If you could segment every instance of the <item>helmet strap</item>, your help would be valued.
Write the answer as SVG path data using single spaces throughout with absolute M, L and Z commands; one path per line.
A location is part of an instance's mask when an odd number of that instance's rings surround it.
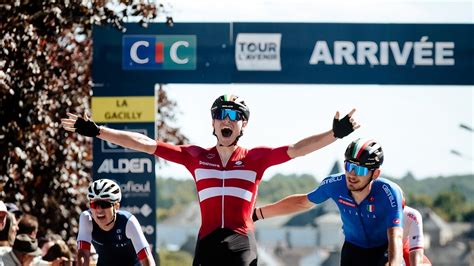
M 114 205 L 113 208 L 113 218 L 110 222 L 105 225 L 108 226 L 116 221 L 116 211 Z

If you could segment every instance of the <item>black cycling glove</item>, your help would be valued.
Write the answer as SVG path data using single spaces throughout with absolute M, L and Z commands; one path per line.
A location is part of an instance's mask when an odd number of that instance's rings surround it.
M 253 222 L 255 222 L 259 220 L 259 219 L 256 213 L 256 208 L 254 208 L 253 211 L 252 218 Z
M 342 138 L 348 135 L 354 131 L 354 129 L 352 123 L 351 124 L 349 115 L 346 115 L 345 117 L 340 120 L 335 118 L 334 117 L 333 124 L 333 129 L 334 137 L 338 138 Z
M 78 117 L 74 125 L 74 128 L 76 128 L 76 132 L 82 135 L 90 137 L 94 137 L 100 134 L 100 130 L 98 126 L 95 124 L 93 120 L 89 119 L 90 120 L 85 120 L 84 118 L 80 117 Z
M 256 208 L 255 207 L 253 211 L 252 218 L 253 222 L 255 222 L 261 219 L 263 220 L 264 218 L 263 213 L 261 209 L 261 208 Z M 258 211 L 260 212 L 260 216 L 263 218 L 258 218 L 256 211 L 257 213 L 257 209 L 258 209 Z

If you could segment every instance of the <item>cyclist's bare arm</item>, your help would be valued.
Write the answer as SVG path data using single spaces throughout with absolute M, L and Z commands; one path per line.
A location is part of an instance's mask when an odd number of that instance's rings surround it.
M 423 260 L 424 254 L 423 249 L 415 249 L 417 250 L 413 250 L 409 253 L 409 257 L 410 265 L 413 266 L 419 266 L 423 265 Z
M 338 139 L 334 137 L 332 130 L 320 134 L 314 135 L 301 140 L 294 144 L 290 145 L 287 152 L 290 158 L 294 158 L 305 155 L 320 149 L 336 141 Z
M 78 249 L 77 254 L 77 266 L 89 266 L 90 260 L 90 250 L 84 249 Z
M 153 257 L 149 258 L 151 257 L 147 257 L 141 260 L 140 261 L 143 266 L 154 266 L 156 265 L 154 261 Z
M 336 112 L 335 121 L 345 124 L 346 129 L 340 130 L 342 129 L 336 130 L 340 127 L 333 125 L 333 129 L 323 133 L 311 136 L 301 140 L 294 144 L 290 145 L 287 152 L 290 158 L 294 158 L 305 155 L 320 149 L 332 143 L 337 139 L 335 136 L 335 131 L 340 131 L 337 133 L 343 134 L 340 138 L 349 134 L 354 130 L 360 127 L 354 120 L 352 116 L 356 110 L 354 108 L 348 115 L 349 120 L 343 121 L 345 119 L 339 120 L 339 112 Z M 352 127 L 352 131 L 342 132 L 348 129 L 347 127 Z
M 140 133 L 114 129 L 103 127 L 105 126 L 100 126 L 100 133 L 97 137 L 104 140 L 127 148 L 152 154 L 155 152 L 157 146 L 157 142 L 145 135 Z
M 260 208 L 256 208 L 256 214 L 259 219 L 263 219 L 270 218 L 276 216 L 284 215 L 303 211 L 307 210 L 313 207 L 315 205 L 310 201 L 309 201 L 306 194 L 295 194 L 284 198 L 277 202 L 272 204 L 266 205 Z
M 387 230 L 388 240 L 388 261 L 387 265 L 391 266 L 394 265 L 398 266 L 402 264 L 403 258 L 403 244 L 402 240 L 403 236 L 403 228 L 401 227 L 392 227 Z
M 97 137 L 106 141 L 131 149 L 148 153 L 153 154 L 156 149 L 157 142 L 145 135 L 136 132 L 132 132 L 107 128 L 103 126 L 99 126 L 99 134 Z M 75 132 L 76 130 L 75 126 L 77 119 L 78 121 L 79 116 L 74 114 L 68 113 L 68 118 L 61 119 L 61 123 L 64 129 L 68 131 Z M 87 122 L 90 119 L 84 114 L 84 118 Z

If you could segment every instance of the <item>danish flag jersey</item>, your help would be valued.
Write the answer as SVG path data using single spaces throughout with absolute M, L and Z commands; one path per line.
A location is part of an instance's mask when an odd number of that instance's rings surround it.
M 155 155 L 167 160 L 184 165 L 193 176 L 196 186 L 201 213 L 201 226 L 198 237 L 201 239 L 218 228 L 225 228 L 230 229 L 239 234 L 246 235 L 248 231 L 254 231 L 254 225 L 251 217 L 255 202 L 258 187 L 264 172 L 269 167 L 291 160 L 287 153 L 288 146 L 276 148 L 258 147 L 248 150 L 238 146 L 231 156 L 225 168 L 222 164 L 216 147 L 206 149 L 192 145 L 182 145 L 178 146 L 158 141 Z

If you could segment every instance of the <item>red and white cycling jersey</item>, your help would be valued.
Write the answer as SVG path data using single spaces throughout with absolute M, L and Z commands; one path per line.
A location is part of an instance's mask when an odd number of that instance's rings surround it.
M 193 176 L 196 184 L 201 213 L 201 227 L 199 233 L 200 239 L 219 228 L 228 228 L 240 234 L 246 235 L 248 231 L 254 231 L 253 221 L 251 217 L 255 202 L 258 187 L 264 172 L 269 167 L 291 160 L 287 153 L 288 146 L 276 148 L 262 147 L 257 147 L 249 150 L 239 147 L 234 151 L 225 167 L 222 164 L 216 147 L 206 149 L 192 145 L 184 145 L 178 146 L 158 141 L 157 148 L 154 154 L 162 158 L 185 166 Z
M 408 206 L 405 206 L 403 211 L 404 215 L 403 224 L 403 254 L 406 266 L 410 266 L 409 259 L 409 253 L 415 250 L 424 248 L 423 223 L 421 214 L 415 209 Z M 423 261 L 423 265 L 432 265 L 425 255 Z
M 424 247 L 423 227 L 422 218 L 421 214 L 415 209 L 408 206 L 405 206 L 403 211 L 404 215 L 403 222 L 403 239 L 404 249 L 407 249 L 407 251 L 410 251 L 418 249 L 423 249 Z

